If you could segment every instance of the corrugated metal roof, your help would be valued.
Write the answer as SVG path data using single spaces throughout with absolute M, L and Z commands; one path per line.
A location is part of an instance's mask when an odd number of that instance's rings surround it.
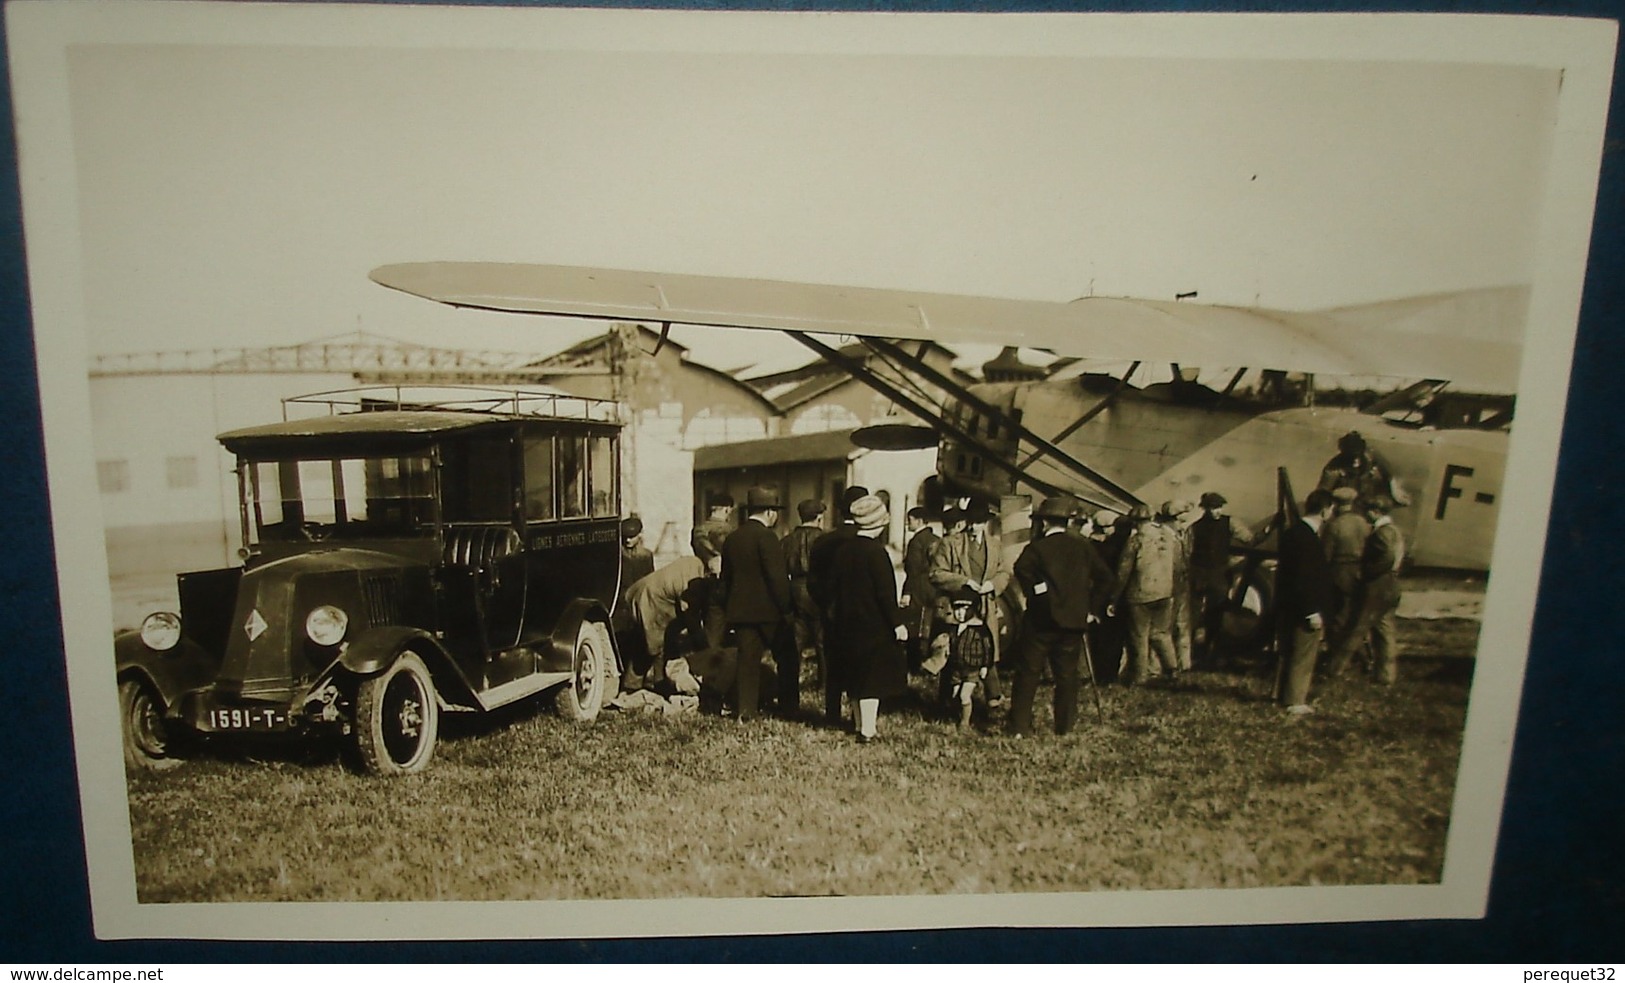
M 701 472 L 789 464 L 850 460 L 863 450 L 852 443 L 853 429 L 841 430 L 714 445 L 695 450 L 694 471 Z

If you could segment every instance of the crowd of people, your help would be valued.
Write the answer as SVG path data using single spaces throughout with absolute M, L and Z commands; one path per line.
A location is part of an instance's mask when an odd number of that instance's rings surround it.
M 623 592 L 613 622 L 626 666 L 621 686 L 697 698 L 699 708 L 749 722 L 763 712 L 800 718 L 802 663 L 815 667 L 827 722 L 851 726 L 861 744 L 876 739 L 881 702 L 910 693 L 910 673 L 934 677 L 936 709 L 962 727 L 981 721 L 1021 738 L 1033 734 L 1035 697 L 1043 680 L 1053 681 L 1053 729 L 1063 735 L 1076 727 L 1083 675 L 1094 685 L 1167 685 L 1194 668 L 1220 668 L 1226 660 L 1227 619 L 1243 611 L 1247 580 L 1235 576 L 1246 531 L 1234 528 L 1222 492 L 1119 512 L 1093 510 L 1073 495 L 1048 496 L 1032 509 L 1028 542 L 1010 563 L 988 506 L 968 500 L 936 512 L 916 507 L 907 513 L 901 584 L 884 538 L 891 522 L 888 499 L 855 486 L 842 495 L 838 520 L 827 528 L 824 502 L 809 499 L 796 505 L 797 525 L 781 539 L 775 532 L 784 506 L 775 490 L 750 488 L 733 523 L 734 501 L 715 495 L 691 539 L 692 553 L 656 569 L 636 517 L 623 522 Z M 1292 717 L 1312 712 L 1311 689 L 1343 676 L 1358 658 L 1384 684 L 1396 680 L 1394 622 L 1405 543 L 1392 518 L 1391 483 L 1358 434 L 1348 434 L 1295 518 L 1267 532 L 1274 540 L 1273 630 L 1261 632 L 1275 657 L 1275 697 Z

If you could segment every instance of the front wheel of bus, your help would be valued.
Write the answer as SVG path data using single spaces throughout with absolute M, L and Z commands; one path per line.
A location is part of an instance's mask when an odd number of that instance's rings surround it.
M 119 687 L 120 715 L 125 764 L 131 769 L 139 771 L 166 770 L 179 764 L 179 759 L 172 756 L 172 747 L 166 732 L 161 701 L 146 683 L 132 679 L 121 683 Z
M 595 718 L 603 705 L 609 698 L 609 687 L 615 676 L 614 656 L 607 630 L 601 622 L 587 621 L 580 626 L 574 654 L 572 680 L 561 688 L 556 698 L 556 707 L 562 717 L 574 721 L 589 721 Z
M 439 710 L 433 681 L 422 659 L 415 653 L 405 652 L 380 674 L 363 680 L 357 690 L 355 722 L 355 748 L 360 766 L 369 773 L 380 775 L 401 775 L 419 772 L 429 764 L 437 739 Z

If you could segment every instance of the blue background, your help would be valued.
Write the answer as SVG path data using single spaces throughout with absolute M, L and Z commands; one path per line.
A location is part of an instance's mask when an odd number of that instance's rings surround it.
M 1625 605 L 1620 600 L 1625 513 L 1621 508 L 1625 346 L 1622 324 L 1622 94 L 1617 70 L 1547 552 L 1487 919 L 1481 921 L 1111 930 L 970 930 L 775 937 L 542 942 L 370 944 L 99 941 L 93 938 L 68 711 L 32 344 L 8 82 L 3 74 L 7 176 L 0 197 L 0 361 L 12 369 L 0 393 L 0 557 L 0 659 L 5 675 L 0 687 L 0 825 L 6 845 L 0 859 L 0 963 L 352 962 L 797 960 L 1127 961 L 1538 962 L 1618 962 L 1625 948 Z M 1402 7 L 1357 2 L 1218 5 L 1052 2 L 951 4 L 926 0 L 786 0 L 758 3 L 668 0 L 640 5 L 665 8 L 881 11 L 1419 11 L 1620 17 L 1621 2 L 1461 2 Z

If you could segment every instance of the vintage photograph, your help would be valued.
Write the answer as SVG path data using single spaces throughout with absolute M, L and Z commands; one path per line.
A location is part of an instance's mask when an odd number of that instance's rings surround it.
M 23 185 L 72 696 L 98 933 L 212 937 L 472 937 L 687 934 L 726 914 L 731 932 L 1001 924 L 1147 924 L 1474 916 L 1485 903 L 1574 329 L 1608 70 L 1582 25 L 1530 20 L 1386 17 L 1352 40 L 1334 18 L 828 16 L 137 4 L 9 7 L 20 112 Z

